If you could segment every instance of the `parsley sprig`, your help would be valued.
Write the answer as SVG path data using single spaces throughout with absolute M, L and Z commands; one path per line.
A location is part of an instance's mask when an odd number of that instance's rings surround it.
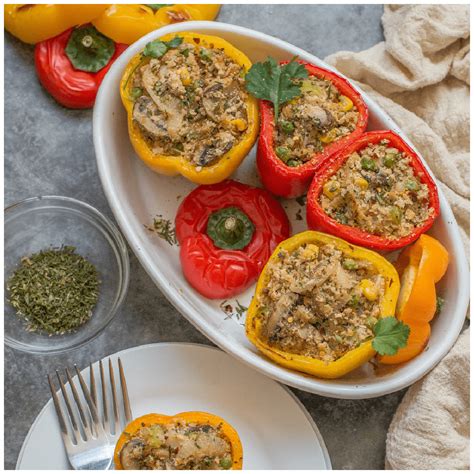
M 255 97 L 261 99 L 271 101 L 274 106 L 274 115 L 275 123 L 279 122 L 278 121 L 280 106 L 290 100 L 301 95 L 301 86 L 298 80 L 308 78 L 308 73 L 305 67 L 294 58 L 288 63 L 284 65 L 279 65 L 274 58 L 268 57 L 266 61 L 253 64 L 245 78 L 247 90 Z
M 375 337 L 372 341 L 372 348 L 381 355 L 395 355 L 399 349 L 405 347 L 407 344 L 408 337 L 410 333 L 410 329 L 411 328 L 391 315 L 390 317 L 384 317 L 377 322 L 374 327 L 374 333 Z
M 155 40 L 147 43 L 142 54 L 146 57 L 158 58 L 162 56 L 170 49 L 178 47 L 183 41 L 183 38 L 177 36 L 169 41 Z

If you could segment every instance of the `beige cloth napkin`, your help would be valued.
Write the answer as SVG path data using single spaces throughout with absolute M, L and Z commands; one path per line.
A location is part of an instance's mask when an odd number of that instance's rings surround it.
M 344 74 L 353 79 L 393 118 L 409 137 L 428 163 L 450 203 L 460 228 L 465 246 L 468 252 L 469 220 L 469 13 L 469 5 L 386 5 L 382 20 L 386 40 L 365 51 L 357 53 L 343 51 L 330 56 L 325 60 Z M 410 388 L 397 410 L 388 432 L 386 447 L 386 467 L 394 469 L 469 469 L 469 334 L 465 332 L 445 359 L 429 374 Z

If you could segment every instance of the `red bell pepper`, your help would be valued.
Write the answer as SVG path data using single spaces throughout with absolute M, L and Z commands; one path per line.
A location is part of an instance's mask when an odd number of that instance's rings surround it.
M 35 62 L 38 78 L 45 89 L 62 105 L 69 108 L 80 109 L 91 108 L 94 104 L 98 89 L 105 75 L 117 57 L 126 49 L 127 45 L 114 42 L 100 33 L 91 25 L 69 29 L 55 37 L 36 44 L 35 51 Z
M 289 237 L 290 225 L 284 209 L 267 191 L 231 180 L 227 180 L 217 184 L 199 186 L 186 197 L 178 209 L 175 222 L 177 239 L 180 245 L 180 259 L 184 275 L 190 284 L 205 297 L 213 299 L 227 298 L 240 293 L 255 282 L 263 267 L 278 244 Z
M 378 250 L 395 250 L 410 244 L 431 227 L 440 212 L 438 194 L 436 185 L 415 151 L 396 134 L 392 131 L 372 131 L 364 134 L 333 157 L 315 173 L 307 197 L 307 223 L 309 228 L 326 232 L 346 240 L 354 244 Z M 429 199 L 429 205 L 434 211 L 423 225 L 415 228 L 410 234 L 400 238 L 392 239 L 382 236 L 371 234 L 358 228 L 346 225 L 339 222 L 327 215 L 320 204 L 320 198 L 324 185 L 344 164 L 351 154 L 366 147 L 370 144 L 376 144 L 383 140 L 388 140 L 388 147 L 392 147 L 404 152 L 409 159 L 415 174 L 422 184 L 426 184 L 428 188 Z
M 347 80 L 333 72 L 302 61 L 297 61 L 305 65 L 310 76 L 314 76 L 330 81 L 342 94 L 350 99 L 359 112 L 359 118 L 354 131 L 348 135 L 326 146 L 322 152 L 318 153 L 310 160 L 302 165 L 295 167 L 288 166 L 276 155 L 273 140 L 275 126 L 273 108 L 271 102 L 260 100 L 261 128 L 257 152 L 257 165 L 260 177 L 264 186 L 274 194 L 288 198 L 300 196 L 306 192 L 310 184 L 315 171 L 331 156 L 363 133 L 367 127 L 368 119 L 368 109 L 361 96 Z

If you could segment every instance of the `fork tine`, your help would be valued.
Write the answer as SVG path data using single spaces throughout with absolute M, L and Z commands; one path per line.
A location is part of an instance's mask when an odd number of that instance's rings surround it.
M 77 423 L 76 418 L 72 409 L 66 389 L 58 370 L 56 370 L 56 374 L 59 382 L 60 387 L 67 409 L 70 419 L 73 430 L 76 444 L 77 442 L 78 444 L 80 435 Z
M 114 420 L 114 434 L 118 434 L 117 433 L 120 428 L 119 427 L 119 418 L 117 398 L 114 373 L 112 362 L 110 358 L 109 359 L 109 374 L 111 386 L 113 402 Z
M 103 364 L 101 359 L 99 363 L 101 383 L 102 398 L 103 410 L 103 424 L 104 428 L 110 433 L 110 425 L 108 415 L 108 407 L 107 394 L 105 378 L 104 369 Z
M 91 396 L 88 388 L 77 366 L 78 365 L 74 365 L 76 373 L 78 377 L 82 390 L 84 397 L 85 398 L 90 410 L 91 416 L 94 424 L 97 425 L 99 422 L 96 408 Z
M 122 363 L 120 358 L 118 358 L 118 362 L 120 378 L 124 408 L 125 417 L 126 425 L 132 421 L 132 416 L 127 386 Z
M 48 374 L 47 376 L 49 385 L 51 392 L 53 401 L 56 411 L 61 431 L 63 438 L 68 438 L 68 431 L 63 415 L 59 400 L 57 396 L 56 390 L 51 379 L 51 376 Z
M 90 387 L 91 397 L 93 401 L 97 411 L 98 411 L 97 396 L 96 384 L 95 379 L 92 363 L 90 363 L 89 369 L 90 383 Z
M 83 425 L 84 433 L 86 437 L 86 442 L 92 435 L 91 430 L 83 409 L 82 403 L 79 396 L 76 388 L 73 382 L 72 377 L 68 368 L 66 368 L 66 373 L 68 380 L 70 386 L 78 409 L 81 420 Z

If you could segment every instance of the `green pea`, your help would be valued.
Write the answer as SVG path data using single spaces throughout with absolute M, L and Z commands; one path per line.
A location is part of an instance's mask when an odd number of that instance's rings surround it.
M 395 162 L 395 156 L 393 155 L 386 155 L 383 162 L 384 166 L 391 168 L 394 166 Z
M 296 160 L 290 159 L 286 164 L 291 167 L 295 167 L 299 166 L 299 162 Z
M 229 469 L 231 468 L 233 463 L 231 459 L 229 458 L 224 458 L 220 460 L 220 466 L 224 469 Z
M 358 266 L 357 262 L 352 259 L 344 259 L 342 266 L 347 270 L 354 270 L 358 268 Z
M 280 126 L 283 131 L 288 134 L 292 133 L 294 131 L 295 127 L 293 123 L 291 122 L 282 120 L 281 122 L 280 120 Z
M 399 207 L 395 206 L 392 206 L 390 210 L 390 216 L 393 221 L 397 223 L 400 223 L 402 218 L 402 211 Z
M 143 91 L 140 87 L 133 87 L 130 92 L 130 96 L 134 99 L 136 99 L 142 95 Z
M 378 169 L 375 161 L 369 158 L 363 157 L 361 160 L 361 168 L 367 171 L 377 171 L 377 169 Z
M 289 159 L 289 155 L 290 153 L 288 149 L 288 148 L 280 146 L 275 149 L 277 155 L 281 160 L 285 162 Z
M 417 191 L 420 189 L 420 185 L 418 181 L 414 179 L 408 179 L 405 183 L 405 188 L 409 190 L 410 191 Z

